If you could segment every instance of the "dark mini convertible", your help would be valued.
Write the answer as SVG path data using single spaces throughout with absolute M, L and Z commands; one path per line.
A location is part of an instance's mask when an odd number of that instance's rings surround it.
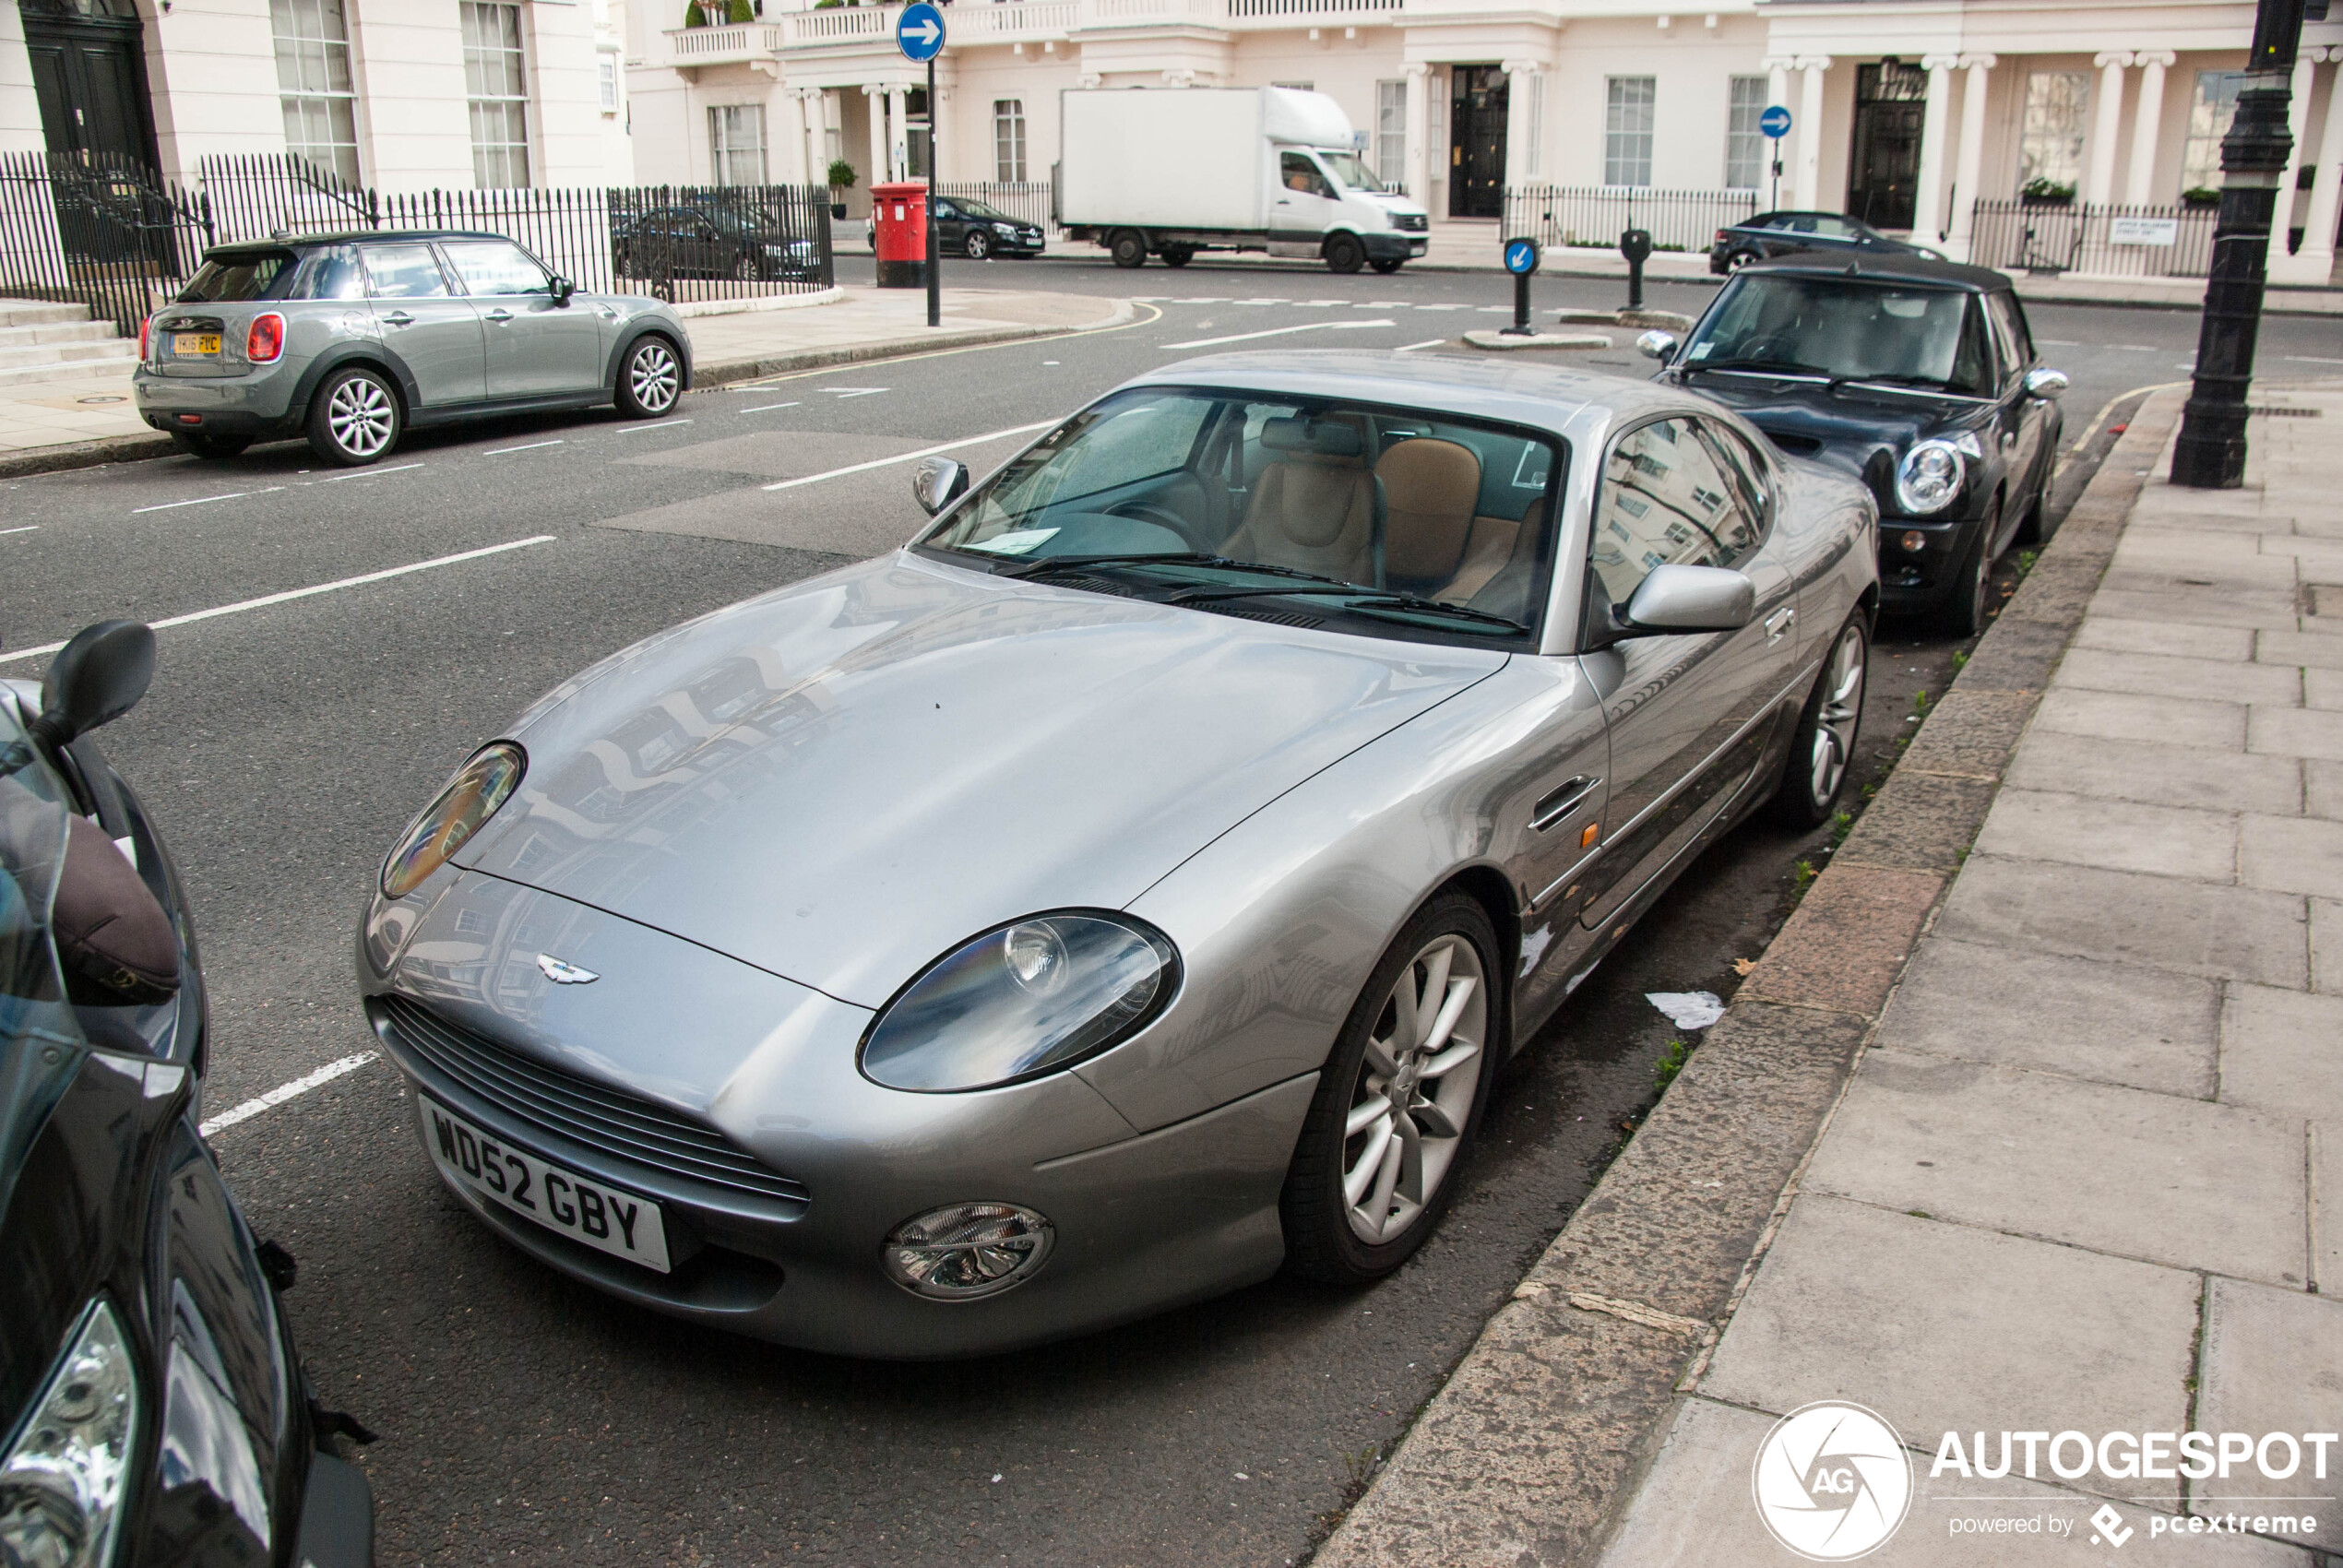
M 1682 343 L 1665 332 L 1646 333 L 1638 346 L 1665 365 L 1659 378 L 1696 389 L 1745 415 L 1787 453 L 1830 462 L 1862 479 L 1879 501 L 1880 580 L 1884 611 L 1936 615 L 1956 636 L 1975 634 L 1985 619 L 1992 564 L 2010 544 L 2038 540 L 2063 426 L 2057 400 L 2069 384 L 2064 373 L 2040 366 L 2022 307 L 2005 274 L 1911 255 L 1851 258 L 1803 255 L 1741 269 Z

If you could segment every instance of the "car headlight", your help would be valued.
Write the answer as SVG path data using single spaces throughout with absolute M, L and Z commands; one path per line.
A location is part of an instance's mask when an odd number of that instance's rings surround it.
M 482 749 L 462 766 L 430 806 L 414 820 L 384 863 L 380 877 L 381 891 L 388 898 L 403 898 L 455 854 L 515 790 L 526 769 L 526 756 L 519 745 L 499 741 Z
M 1966 475 L 1961 450 L 1951 441 L 1933 439 L 1916 443 L 1906 454 L 1897 470 L 1897 497 L 1900 509 L 1908 515 L 1926 515 L 1944 510 L 1959 493 Z
M 138 1431 L 137 1374 L 127 1338 L 112 1305 L 101 1299 L 91 1303 L 38 1397 L 16 1442 L 0 1463 L 0 1562 L 32 1568 L 102 1568 L 111 1563 L 124 1513 L 128 1468 Z
M 1060 912 L 1031 917 L 986 932 L 930 966 L 881 1011 L 862 1041 L 862 1073 L 884 1087 L 925 1092 L 969 1090 L 1006 1084 L 1063 1069 L 1132 1037 L 1159 1015 L 1179 985 L 1179 958 L 1168 939 L 1142 922 L 1106 913 Z
M 939 1207 L 903 1222 L 889 1234 L 883 1246 L 883 1265 L 891 1278 L 915 1294 L 940 1300 L 969 1300 L 997 1293 L 1020 1283 L 1040 1269 L 1053 1244 L 1054 1229 L 1047 1218 L 1029 1209 L 1004 1203 L 962 1203 Z
M 1013 225 L 1005 223 L 996 223 L 993 225 L 996 233 L 1012 238 L 1016 237 L 1017 232 Z

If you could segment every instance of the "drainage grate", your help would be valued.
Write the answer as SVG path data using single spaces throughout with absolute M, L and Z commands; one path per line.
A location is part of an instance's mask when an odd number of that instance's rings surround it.
M 2322 410 L 2313 408 L 2249 406 L 2246 411 L 2251 415 L 2273 417 L 2314 418 L 2321 417 Z

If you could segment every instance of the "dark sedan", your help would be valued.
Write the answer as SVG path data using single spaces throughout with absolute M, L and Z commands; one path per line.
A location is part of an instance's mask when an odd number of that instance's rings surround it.
M 1017 219 L 980 200 L 939 196 L 934 203 L 939 254 L 980 260 L 994 255 L 1026 259 L 1043 254 L 1046 237 L 1041 226 Z M 874 229 L 866 219 L 866 237 L 874 244 Z
M 1744 414 L 1787 452 L 1835 464 L 1864 480 L 1879 501 L 1882 607 L 1891 612 L 1937 614 L 1953 633 L 1970 636 L 1983 624 L 1992 564 L 2010 543 L 2038 540 L 2063 425 L 2058 402 L 2068 378 L 2039 364 L 2023 309 L 2006 275 L 1905 254 L 1849 258 L 1811 255 L 1746 267 L 1730 280 L 1682 345 L 1667 333 L 1647 333 L 1639 346 L 1665 364 L 1660 378 L 1694 387 Z
M 624 279 L 708 279 L 778 281 L 819 281 L 822 274 L 821 250 L 814 240 L 798 234 L 754 208 L 726 206 L 678 205 L 652 208 L 613 224 L 613 249 L 616 275 Z
M 1808 251 L 1835 255 L 1918 255 L 1942 259 L 1939 252 L 1892 237 L 1844 214 L 1820 211 L 1783 210 L 1758 214 L 1742 223 L 1717 231 L 1709 255 L 1712 274 L 1725 275 L 1753 263 Z

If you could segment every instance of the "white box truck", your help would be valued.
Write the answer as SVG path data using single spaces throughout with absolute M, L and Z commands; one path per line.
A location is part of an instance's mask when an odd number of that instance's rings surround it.
M 1338 103 L 1324 94 L 1296 89 L 1071 89 L 1062 92 L 1062 153 L 1055 182 L 1057 217 L 1072 239 L 1102 244 L 1119 267 L 1138 267 L 1152 255 L 1177 267 L 1201 250 L 1266 251 L 1278 255 L 1323 258 L 1333 272 L 1352 274 L 1364 265 L 1387 274 L 1425 251 L 1430 221 L 1423 207 L 1382 186 L 1358 155 L 1353 129 Z

